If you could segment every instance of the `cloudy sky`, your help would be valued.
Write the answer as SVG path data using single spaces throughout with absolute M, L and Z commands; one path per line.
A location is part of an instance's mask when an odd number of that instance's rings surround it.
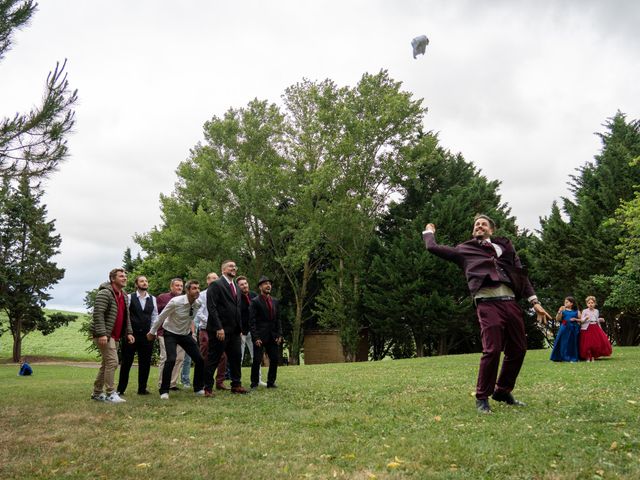
M 296 0 L 237 0 L 229 3 L 214 0 L 148 1 L 42 0 L 30 26 L 16 34 L 14 47 L 0 64 L 0 116 L 26 111 L 39 102 L 47 72 L 66 57 L 71 87 L 79 89 L 76 130 L 69 140 L 70 157 L 46 185 L 45 202 L 63 240 L 59 264 L 66 269 L 66 277 L 54 290 L 50 307 L 81 309 L 84 293 L 106 279 L 107 271 L 120 264 L 125 248 L 137 249 L 131 237 L 160 223 L 159 194 L 172 192 L 176 167 L 202 137 L 202 123 L 232 107 L 242 107 L 254 97 L 277 102 L 286 87 L 304 78 L 319 80 L 330 78 L 340 85 L 355 85 L 364 72 L 375 73 L 384 68 L 429 108 L 424 128 L 438 132 L 443 145 L 476 164 L 488 178 L 502 181 L 501 193 L 522 227 L 538 229 L 540 217 L 548 214 L 552 201 L 567 193 L 567 177 L 596 154 L 601 146 L 594 132 L 602 131 L 602 123 L 619 109 L 631 119 L 640 118 L 640 3 L 636 1 L 555 1 L 335 0 L 307 2 Z M 423 33 L 431 39 L 425 56 L 412 59 L 410 40 Z

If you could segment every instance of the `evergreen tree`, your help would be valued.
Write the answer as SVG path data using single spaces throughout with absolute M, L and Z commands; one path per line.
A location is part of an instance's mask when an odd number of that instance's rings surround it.
M 47 291 L 64 276 L 64 270 L 58 267 L 50 258 L 59 253 L 61 237 L 55 234 L 54 221 L 46 221 L 46 207 L 39 204 L 42 194 L 38 186 L 31 186 L 28 175 L 23 174 L 15 187 L 6 177 L 0 190 L 0 309 L 6 313 L 13 338 L 13 360 L 17 362 L 21 356 L 21 342 L 28 333 L 37 330 L 45 335 L 75 319 L 75 316 L 59 314 L 46 315 L 42 309 L 51 296 Z
M 380 245 L 373 257 L 367 278 L 364 300 L 371 328 L 370 335 L 373 339 L 375 360 L 389 351 L 394 343 L 407 344 L 402 332 L 412 333 L 416 355 L 444 354 L 465 351 L 474 351 L 479 348 L 478 329 L 466 282 L 456 266 L 427 253 L 420 234 L 428 221 L 438 224 L 438 242 L 445 244 L 456 244 L 469 239 L 472 220 L 475 214 L 482 212 L 493 217 L 501 228 L 497 233 L 514 238 L 518 234 L 514 221 L 497 193 L 499 182 L 489 181 L 460 155 L 454 155 L 438 146 L 437 136 L 426 134 L 408 154 L 413 156 L 417 171 L 403 180 L 404 196 L 400 202 L 391 206 L 386 220 L 381 227 Z M 387 338 L 386 346 L 380 337 Z
M 33 177 L 44 177 L 51 173 L 67 155 L 67 142 L 65 137 L 74 125 L 74 112 L 72 108 L 77 99 L 77 91 L 70 91 L 65 70 L 66 60 L 62 65 L 58 63 L 53 71 L 48 74 L 42 105 L 25 114 L 17 113 L 10 117 L 0 118 L 0 177 L 15 177 L 26 174 Z M 10 48 L 15 31 L 25 26 L 37 8 L 37 4 L 30 0 L 0 0 L 0 61 Z
M 553 206 L 550 217 L 541 220 L 542 227 L 541 234 L 542 241 L 539 247 L 540 269 L 536 274 L 546 286 L 543 293 L 550 299 L 560 304 L 562 297 L 572 293 L 580 302 L 588 295 L 596 295 L 612 335 L 619 344 L 626 344 L 629 338 L 634 338 L 633 332 L 625 332 L 626 324 L 617 324 L 619 328 L 612 328 L 622 309 L 613 307 L 614 303 L 607 301 L 612 286 L 611 282 L 600 281 L 604 278 L 614 278 L 618 263 L 616 245 L 621 244 L 624 249 L 626 235 L 624 222 L 611 221 L 620 206 L 634 198 L 636 186 L 640 184 L 640 169 L 632 160 L 640 155 L 640 124 L 638 120 L 628 121 L 623 113 L 618 112 L 604 124 L 605 132 L 598 134 L 602 142 L 602 148 L 593 161 L 585 164 L 572 178 L 568 186 L 574 198 L 563 198 L 563 212 L 569 219 L 564 223 L 558 210 Z M 615 305 L 621 305 L 619 297 Z

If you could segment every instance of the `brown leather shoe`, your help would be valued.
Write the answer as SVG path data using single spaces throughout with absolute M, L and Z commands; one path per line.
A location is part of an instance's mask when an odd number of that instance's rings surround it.
M 211 390 L 207 389 L 205 389 L 204 397 L 214 397 L 215 395 Z
M 216 390 L 229 390 L 229 387 L 228 387 L 223 384 L 216 384 Z
M 234 394 L 247 394 L 250 392 L 241 386 L 232 386 L 231 389 L 231 393 Z

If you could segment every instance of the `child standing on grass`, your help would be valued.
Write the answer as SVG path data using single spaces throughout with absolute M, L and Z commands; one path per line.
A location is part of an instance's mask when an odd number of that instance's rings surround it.
M 560 322 L 560 326 L 556 336 L 550 359 L 557 362 L 577 362 L 579 358 L 580 313 L 579 307 L 574 297 L 569 296 L 564 299 L 564 305 L 560 307 L 556 315 L 556 320 Z
M 596 298 L 589 295 L 586 299 L 587 308 L 582 313 L 581 319 L 582 323 L 580 335 L 580 357 L 585 360 L 592 361 L 600 357 L 610 356 L 612 352 L 612 348 L 608 338 L 600 326 L 600 323 L 604 322 L 603 318 L 599 316 L 599 312 L 596 308 Z

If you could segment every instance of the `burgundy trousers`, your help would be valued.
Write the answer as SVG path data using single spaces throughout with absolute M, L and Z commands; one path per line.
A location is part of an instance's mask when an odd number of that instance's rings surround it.
M 223 353 L 218 364 L 216 375 L 216 382 L 215 382 L 217 386 L 223 386 L 225 378 L 227 367 L 227 358 L 226 353 Z M 208 355 L 208 346 L 209 342 L 208 333 L 206 330 L 199 330 L 198 335 L 198 340 L 200 352 L 202 356 L 206 359 Z
M 527 344 L 522 311 L 515 300 L 509 301 L 493 301 L 481 302 L 477 304 L 477 314 L 480 325 L 483 351 L 480 363 L 476 392 L 476 399 L 488 399 L 495 391 L 502 392 L 511 392 L 515 386 L 516 380 L 524 360 Z M 498 372 L 501 351 L 504 351 L 504 357 L 499 377 Z

